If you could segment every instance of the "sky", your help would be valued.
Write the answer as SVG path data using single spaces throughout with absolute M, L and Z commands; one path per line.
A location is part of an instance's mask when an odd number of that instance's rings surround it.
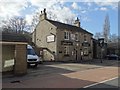
M 108 13 L 109 17 L 110 25 L 110 33 L 113 34 L 117 34 L 118 36 L 118 2 L 119 0 L 82 0 L 0 0 L 0 25 L 2 25 L 1 21 L 4 20 L 8 20 L 12 17 L 16 16 L 20 17 L 24 17 L 26 20 L 28 25 L 31 25 L 33 18 L 36 14 L 36 13 L 40 13 L 45 7 L 46 9 L 48 18 L 59 21 L 67 24 L 66 19 L 71 19 L 75 20 L 77 17 L 79 18 L 81 23 L 81 27 L 94 34 L 98 32 L 103 32 L 103 28 L 105 17 Z

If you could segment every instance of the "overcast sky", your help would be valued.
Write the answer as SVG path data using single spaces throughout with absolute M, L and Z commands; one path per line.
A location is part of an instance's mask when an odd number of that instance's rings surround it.
M 12 17 L 15 16 L 25 17 L 27 21 L 28 24 L 31 24 L 32 18 L 33 15 L 37 12 L 39 12 L 45 8 L 47 8 L 46 9 L 48 13 L 50 12 L 54 15 L 56 16 L 57 20 L 62 21 L 60 22 L 65 22 L 66 17 L 67 18 L 76 19 L 77 16 L 79 18 L 81 23 L 81 27 L 85 29 L 94 34 L 97 32 L 102 32 L 103 30 L 103 28 L 104 20 L 107 13 L 109 15 L 110 23 L 110 33 L 113 34 L 118 34 L 118 1 L 120 0 L 91 0 L 91 3 L 90 0 L 0 0 L 0 21 L 5 20 L 7 20 Z M 48 16 L 49 18 L 49 15 Z

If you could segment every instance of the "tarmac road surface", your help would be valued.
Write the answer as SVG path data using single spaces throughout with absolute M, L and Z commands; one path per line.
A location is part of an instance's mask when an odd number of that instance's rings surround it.
M 62 64 L 64 63 L 60 64 L 56 64 L 46 65 L 44 67 L 40 66 L 36 71 L 34 70 L 30 70 L 28 73 L 28 75 L 20 77 L 15 77 L 3 78 L 3 80 L 2 84 L 3 88 L 82 88 L 86 86 L 92 85 L 96 83 L 102 82 L 103 81 L 108 80 L 115 77 L 118 77 L 118 67 L 115 65 L 109 66 L 111 65 L 105 66 L 101 66 L 85 64 L 71 63 Z M 110 82 L 105 82 L 106 85 L 113 86 L 117 87 L 118 84 L 117 84 L 116 80 L 114 80 Z M 115 85 L 112 84 L 114 83 Z

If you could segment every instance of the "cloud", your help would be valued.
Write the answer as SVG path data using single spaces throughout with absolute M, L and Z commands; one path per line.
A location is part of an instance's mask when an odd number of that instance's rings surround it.
M 22 3 L 19 2 L 21 1 L 15 0 L 10 0 L 12 1 L 7 0 L 5 1 L 1 1 L 0 4 L 0 17 L 4 17 L 9 16 L 7 17 L 11 16 L 9 17 L 16 15 L 20 15 L 20 13 L 19 12 L 27 6 L 27 2 L 25 0 L 21 0 Z
M 32 5 L 37 7 L 36 11 L 33 11 L 35 12 L 29 15 L 28 13 L 25 17 L 27 22 L 29 25 L 30 25 L 32 21 L 33 17 L 36 12 L 39 13 L 45 8 L 46 8 L 47 16 L 48 18 L 54 20 L 59 21 L 65 23 L 66 23 L 67 20 L 70 19 L 68 20 L 73 20 L 76 16 L 70 8 L 65 6 L 63 1 L 62 3 L 61 0 L 58 0 L 57 2 L 54 0 L 53 0 L 49 2 L 45 3 L 45 2 L 46 1 L 42 2 L 38 0 L 31 0 L 31 3 Z M 51 2 L 54 1 L 56 2 Z M 69 23 L 68 21 L 67 23 Z
M 92 4 L 94 2 L 98 7 L 99 5 L 99 9 L 97 6 L 96 9 L 97 11 L 98 9 L 103 11 L 107 10 L 107 6 L 111 6 L 114 9 L 116 9 L 117 5 L 117 1 L 119 0 L 103 0 L 105 1 L 97 0 L 81 0 L 81 2 L 86 2 L 87 3 L 87 7 L 84 7 L 84 5 L 81 9 L 81 6 L 79 6 L 78 2 L 80 2 L 79 0 L 3 0 L 5 1 L 0 1 L 0 21 L 4 20 L 2 19 L 6 19 L 6 20 L 14 16 L 21 16 L 21 11 L 26 9 L 27 6 L 28 8 L 28 4 L 29 2 L 32 10 L 32 7 L 36 7 L 36 12 L 34 9 L 34 12 L 29 14 L 25 12 L 24 13 L 26 19 L 28 24 L 30 24 L 32 22 L 32 18 L 34 15 L 34 13 L 39 12 L 39 14 L 42 9 L 43 11 L 43 8 L 46 8 L 48 14 L 48 18 L 52 18 L 53 20 L 57 20 L 62 22 L 66 22 L 67 19 L 71 19 L 71 20 L 78 16 L 77 14 L 82 14 L 82 15 L 87 13 L 93 9 L 94 9 Z M 66 6 L 67 1 L 68 2 L 72 2 L 72 5 Z M 89 21 L 87 17 L 87 15 L 85 19 L 84 17 L 84 21 Z M 79 11 L 76 14 L 73 9 L 74 9 Z M 72 10 L 71 7 L 73 8 Z M 92 8 L 87 8 L 90 7 Z
M 100 10 L 102 11 L 106 11 L 109 10 L 105 7 L 101 7 Z
M 26 14 L 25 19 L 28 25 L 31 25 L 33 17 L 33 15 L 27 15 Z
M 92 20 L 86 16 L 82 16 L 81 20 L 85 22 L 90 22 Z
M 32 4 L 31 5 L 31 9 L 34 5 L 35 6 L 39 8 L 39 10 L 42 10 L 46 5 L 47 7 L 48 8 L 57 3 L 56 1 L 55 3 L 55 0 L 53 2 L 53 0 L 49 3 L 45 3 L 48 1 L 46 0 L 28 0 L 30 1 L 26 0 L 3 0 L 5 1 L 0 1 L 0 23 L 3 23 L 1 21 L 3 20 L 7 20 L 11 18 L 11 17 L 18 16 L 22 16 L 21 13 L 21 11 L 26 9 L 27 6 L 28 8 L 28 3 Z M 33 14 L 29 15 L 28 14 L 24 12 L 25 17 L 24 15 L 25 19 L 26 18 L 28 24 L 30 24 L 32 20 L 31 21 L 31 16 L 32 18 Z M 62 1 L 61 3 L 63 3 Z M 34 11 L 33 13 L 35 13 Z
M 41 12 L 40 11 L 44 9 L 42 8 L 46 8 L 48 18 L 62 22 L 64 22 L 65 24 L 66 20 L 70 19 L 74 19 L 75 17 L 76 16 L 70 8 L 70 7 L 65 6 L 65 2 L 62 0 L 49 0 L 51 1 L 46 0 L 30 0 L 31 4 L 34 6 L 38 7 L 37 12 Z M 45 2 L 47 1 L 47 3 Z
M 74 9 L 79 9 L 79 7 L 76 2 L 73 2 L 72 7 Z
M 92 3 L 90 2 L 87 3 L 88 6 L 92 6 Z
M 20 11 L 26 8 L 24 7 L 27 7 L 27 2 L 25 0 L 17 1 L 19 0 L 14 0 L 8 1 L 10 0 L 3 0 L 5 1 L 0 1 L 0 23 L 2 23 L 2 20 L 7 20 L 14 16 L 20 16 Z M 21 2 L 22 2 L 22 3 L 21 4 Z
M 105 1 L 101 0 L 65 0 L 65 2 L 119 2 L 119 0 L 103 0 Z
M 118 8 L 118 4 L 119 0 L 66 0 L 67 3 L 67 1 L 70 2 L 77 2 L 75 3 L 79 2 L 83 2 L 87 4 L 89 8 L 91 6 L 92 4 L 93 3 L 94 3 L 101 7 L 105 6 L 109 6 L 113 9 L 117 9 Z
M 86 10 L 81 10 L 81 14 L 82 12 L 83 14 L 87 12 Z
M 53 14 L 53 17 L 52 18 L 61 22 L 64 22 L 65 23 L 67 19 L 74 19 L 75 18 L 75 14 L 72 12 L 72 10 L 69 8 L 64 6 L 64 7 L 57 6 L 57 8 L 53 7 L 53 9 L 51 10 L 51 12 Z M 50 14 L 48 10 L 48 15 Z M 48 19 L 50 16 L 48 16 Z M 49 9 L 48 9 L 49 10 Z M 55 16 L 55 17 L 54 17 Z
M 0 1 L 0 27 L 5 24 L 2 23 L 3 19 L 5 21 L 6 19 L 6 21 L 10 19 L 12 17 L 16 16 L 20 16 L 20 14 L 21 16 L 20 11 L 25 9 L 27 6 L 27 1 L 23 0 L 18 1 L 20 0 L 3 0 L 5 1 Z M 21 2 L 22 2 L 22 3 L 21 4 Z
M 68 20 L 72 19 L 71 20 L 75 18 L 75 14 L 70 10 L 71 9 L 67 7 L 63 7 L 61 11 L 57 12 L 56 14 L 59 20 L 63 22 L 66 22 L 66 19 L 70 19 Z M 67 16 L 66 14 L 67 11 Z M 68 23 L 68 22 L 67 21 L 67 23 Z
M 118 2 L 114 2 L 118 0 L 112 1 L 114 0 L 106 0 L 106 2 L 95 2 L 98 6 L 103 7 L 109 6 L 110 7 L 113 9 L 117 9 L 118 7 Z
M 40 8 L 46 8 L 44 7 L 48 8 L 53 6 L 57 4 L 64 4 L 64 0 L 29 0 L 30 3 L 34 6 L 36 6 Z
M 93 9 L 95 10 L 93 11 L 96 11 L 100 9 L 97 7 Z

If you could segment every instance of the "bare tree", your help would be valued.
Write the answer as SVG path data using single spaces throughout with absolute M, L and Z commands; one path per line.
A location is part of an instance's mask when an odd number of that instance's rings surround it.
M 109 40 L 109 42 L 116 43 L 118 43 L 118 41 L 120 38 L 120 37 L 115 34 L 111 34 L 113 35 L 110 35 Z
M 97 32 L 94 36 L 95 39 L 98 39 L 102 37 L 103 36 L 101 32 Z
M 18 28 L 19 32 L 22 32 L 23 34 L 23 31 L 26 25 L 26 22 L 24 18 L 19 18 L 18 21 Z
M 37 12 L 31 17 L 32 21 L 31 24 L 27 25 L 26 29 L 29 31 L 30 29 L 30 32 L 33 32 L 36 27 L 36 26 L 39 22 L 39 18 L 40 14 L 41 13 Z
M 56 16 L 53 12 L 52 14 L 52 11 L 48 11 L 48 18 L 52 20 L 57 20 L 55 21 L 59 20 L 57 18 L 57 14 Z
M 72 18 L 66 18 L 65 21 L 65 23 L 72 25 L 74 25 L 72 24 L 76 21 Z
M 4 31 L 9 32 L 13 31 L 11 32 L 22 33 L 23 33 L 24 29 L 26 25 L 26 22 L 24 18 L 18 17 L 15 17 L 11 18 L 11 19 L 7 21 L 3 21 L 4 25 L 2 26 L 3 30 Z
M 9 20 L 10 27 L 17 33 L 23 33 L 24 27 L 25 29 L 26 22 L 24 18 L 16 17 L 12 18 Z

